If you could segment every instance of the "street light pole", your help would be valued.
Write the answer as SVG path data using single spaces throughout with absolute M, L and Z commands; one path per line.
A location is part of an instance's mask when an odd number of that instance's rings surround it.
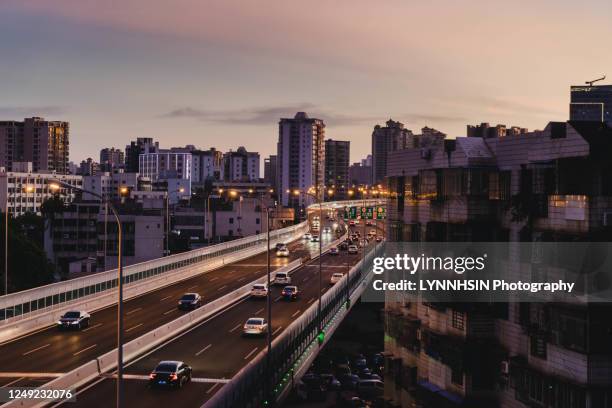
M 117 225 L 117 235 L 118 239 L 117 250 L 117 271 L 118 269 L 117 282 L 118 297 L 117 316 L 118 325 L 117 328 L 117 347 L 118 351 L 117 358 L 117 377 L 116 400 L 116 407 L 119 408 L 123 407 L 123 374 L 124 370 L 123 363 L 124 325 L 123 300 L 123 274 L 122 251 L 122 224 L 118 213 L 115 207 L 108 199 L 97 193 L 57 180 L 51 180 L 49 185 L 51 189 L 59 191 L 61 187 L 92 195 L 100 200 L 101 204 L 106 204 L 113 214 Z M 105 235 L 105 240 L 109 238 Z
M 169 237 L 171 222 L 170 224 L 169 203 L 169 198 L 170 194 L 179 193 L 183 193 L 185 188 L 181 187 L 179 189 L 171 191 L 167 191 L 166 194 L 166 245 L 165 256 L 168 256 L 170 254 L 169 245 Z

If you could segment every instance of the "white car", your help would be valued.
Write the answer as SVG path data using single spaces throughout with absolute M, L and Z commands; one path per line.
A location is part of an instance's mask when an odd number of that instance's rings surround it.
M 246 322 L 243 327 L 243 335 L 262 335 L 266 333 L 268 328 L 268 324 L 264 318 L 254 317 L 250 317 Z
M 324 227 L 323 229 L 323 233 L 331 233 L 331 228 L 329 227 Z
M 284 272 L 277 272 L 275 275 L 273 283 L 275 284 L 273 285 L 287 285 L 291 284 L 291 278 L 288 273 Z
M 318 235 L 313 235 L 311 239 L 311 242 L 319 242 L 319 238 L 320 239 Z
M 308 240 L 310 240 L 312 238 L 312 234 L 310 233 L 306 233 L 303 235 L 303 239 Z
M 330 279 L 330 284 L 333 285 L 339 281 L 345 275 L 342 273 L 333 273 Z
M 289 255 L 289 251 L 287 247 L 285 247 L 278 249 L 276 252 L 276 256 L 279 257 L 288 257 Z
M 349 245 L 348 250 L 348 254 L 357 254 L 358 252 L 358 247 L 355 245 Z
M 260 283 L 262 284 L 254 284 L 251 291 L 251 295 L 255 298 L 264 298 L 268 296 L 268 288 L 266 284 L 264 283 Z
M 60 318 L 57 323 L 59 329 L 79 329 L 89 326 L 91 317 L 89 313 L 82 311 L 68 311 L 62 316 Z

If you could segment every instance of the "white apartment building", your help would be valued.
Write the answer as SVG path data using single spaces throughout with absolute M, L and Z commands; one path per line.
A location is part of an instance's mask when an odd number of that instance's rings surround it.
M 224 169 L 224 179 L 229 182 L 238 181 L 257 181 L 260 176 L 260 155 L 256 152 L 247 152 L 244 147 L 240 147 L 235 151 L 229 151 L 223 155 Z
M 191 180 L 192 172 L 192 154 L 181 149 L 176 149 L 180 151 L 171 150 L 161 150 L 154 152 L 146 152 L 139 155 L 139 172 L 142 176 L 150 178 L 154 182 L 161 179 L 176 178 L 180 179 Z
M 12 216 L 19 216 L 29 213 L 41 214 L 40 209 L 43 202 L 48 199 L 54 196 L 57 192 L 49 188 L 49 185 L 52 180 L 58 180 L 77 187 L 82 187 L 82 177 L 77 175 L 69 175 L 50 173 L 18 172 L 6 172 L 4 168 L 0 168 L 0 207 L 4 213 L 7 209 Z M 71 189 L 61 188 L 59 196 L 64 202 L 69 203 L 75 199 L 76 191 Z

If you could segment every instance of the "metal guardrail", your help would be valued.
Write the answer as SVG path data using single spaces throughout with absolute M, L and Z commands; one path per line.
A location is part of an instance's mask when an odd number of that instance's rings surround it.
M 280 398 L 292 382 L 294 373 L 302 367 L 304 363 L 318 353 L 317 349 L 326 341 L 320 342 L 319 323 L 323 330 L 325 340 L 325 330 L 335 330 L 339 322 L 338 318 L 343 316 L 351 306 L 350 298 L 354 300 L 361 295 L 365 283 L 372 275 L 365 267 L 364 260 L 361 260 L 338 282 L 322 296 L 321 316 L 317 316 L 317 304 L 313 303 L 303 314 L 294 321 L 273 341 L 270 356 L 263 350 L 246 366 L 242 369 L 209 400 L 201 408 L 250 408 L 270 406 Z M 371 250 L 366 256 L 366 262 L 374 256 L 375 251 Z
M 112 292 L 118 283 L 116 270 L 110 270 L 91 275 L 10 294 L 0 297 L 0 330 L 5 325 L 41 314 L 53 309 L 62 307 L 88 297 L 98 296 Z M 224 256 L 259 247 L 264 252 L 267 238 L 266 234 L 260 234 L 225 243 L 216 245 L 124 267 L 124 282 L 126 289 L 132 284 L 155 278 L 167 273 L 198 264 L 207 263 L 212 263 Z M 283 240 L 303 231 L 308 227 L 307 221 L 300 224 L 271 232 L 271 241 Z

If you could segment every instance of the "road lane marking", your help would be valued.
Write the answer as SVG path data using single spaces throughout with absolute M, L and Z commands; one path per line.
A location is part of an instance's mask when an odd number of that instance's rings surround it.
M 323 293 L 329 288 L 323 288 L 321 291 L 321 293 Z
M 2 387 L 9 387 L 14 384 L 24 379 L 25 379 L 25 377 L 21 377 L 17 379 L 6 384 L 2 385 Z
M 224 285 L 220 287 L 216 290 L 220 291 L 228 287 L 226 286 L 228 285 Z
M 194 285 L 189 287 L 188 286 L 187 291 L 191 291 L 189 290 L 194 289 L 198 287 L 198 285 Z
M 244 357 L 244 360 L 246 360 L 250 358 L 257 350 L 258 348 L 256 347 Z
M 210 280 L 211 282 L 219 279 L 219 277 L 212 277 Z
M 135 309 L 134 309 L 126 313 L 126 315 L 129 315 L 134 313 L 140 310 L 142 310 L 142 307 L 140 307 Z
M 207 350 L 211 347 L 212 347 L 212 344 L 209 344 L 201 350 L 196 353 L 195 355 L 198 356 Z
M 265 308 L 263 308 L 259 309 L 259 310 L 255 312 L 255 315 L 257 315 L 265 310 L 263 309 Z
M 315 299 L 314 297 L 310 299 L 307 303 L 308 304 L 312 303 Z
M 279 326 L 279 327 L 275 329 L 272 333 L 272 336 L 276 335 L 276 333 L 282 329 L 282 326 Z
M 172 295 L 168 295 L 170 296 L 167 296 L 161 299 L 161 301 L 163 301 L 168 299 L 172 297 Z
M 163 313 L 165 315 L 167 315 L 178 310 L 177 308 L 172 308 L 174 309 L 171 309 Z
M 45 345 L 38 347 L 29 351 L 23 353 L 22 356 L 25 356 L 35 352 L 43 349 L 50 346 L 50 344 L 45 344 Z
M 278 302 L 281 298 L 282 300 L 282 296 L 277 297 L 274 301 L 274 302 Z
M 246 279 L 247 278 L 244 277 L 237 279 L 237 282 L 240 282 Z
M 87 328 L 82 330 L 82 332 L 86 332 L 90 330 L 101 326 L 102 324 L 103 323 L 99 323 L 93 326 L 87 327 Z
M 95 345 L 90 346 L 75 353 L 73 353 L 73 356 L 76 356 L 84 352 L 94 348 L 98 345 L 97 344 L 93 344 Z
M 238 329 L 241 325 L 240 323 L 237 325 L 229 331 L 231 333 Z
M 292 318 L 298 315 L 301 311 L 299 308 L 294 314 L 292 314 L 291 318 L 292 316 Z
M 143 325 L 143 323 L 140 323 L 136 325 L 131 327 L 131 328 L 125 330 L 126 333 L 131 331 Z
M 209 394 L 215 390 L 221 383 L 215 383 L 214 385 L 209 388 L 206 392 L 206 394 Z

